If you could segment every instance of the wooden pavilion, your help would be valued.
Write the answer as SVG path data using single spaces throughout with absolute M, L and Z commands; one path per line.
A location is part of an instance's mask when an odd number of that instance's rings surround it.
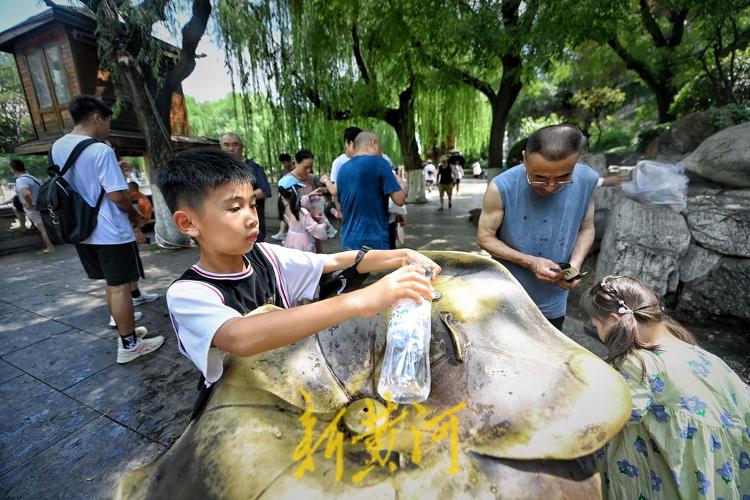
M 0 50 L 14 55 L 36 138 L 18 145 L 14 150 L 19 154 L 46 154 L 53 142 L 73 128 L 73 123 L 68 111 L 68 105 L 73 96 L 84 94 L 98 95 L 109 104 L 115 103 L 114 89 L 109 73 L 100 69 L 95 35 L 96 25 L 95 19 L 85 11 L 69 7 L 55 6 L 0 33 Z M 135 114 L 127 99 L 123 97 L 121 112 L 117 118 L 112 120 L 109 141 L 120 156 L 145 156 L 146 146 L 144 135 L 139 129 Z M 171 118 L 172 140 L 175 151 L 198 146 L 218 145 L 217 141 L 205 138 L 190 137 L 190 128 L 181 86 L 172 96 Z M 178 48 L 164 43 L 164 54 L 168 64 L 178 58 Z

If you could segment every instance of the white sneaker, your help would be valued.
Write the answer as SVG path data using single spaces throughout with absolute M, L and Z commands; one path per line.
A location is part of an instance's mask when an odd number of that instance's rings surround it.
M 271 236 L 271 238 L 278 241 L 282 241 L 285 240 L 287 234 L 288 233 L 279 231 L 279 232 Z
M 161 296 L 157 293 L 148 293 L 142 291 L 140 297 L 133 299 L 133 305 L 136 306 L 146 303 L 155 301 Z
M 136 311 L 134 314 L 134 321 L 138 321 L 143 318 L 143 313 Z M 113 316 L 110 316 L 109 327 L 112 328 L 117 328 L 117 326 Z
M 155 351 L 161 347 L 164 342 L 164 338 L 161 335 L 156 337 L 147 339 L 138 338 L 135 346 L 129 349 L 125 349 L 122 345 L 122 341 L 118 338 L 118 344 L 117 363 L 122 364 L 127 363 L 136 359 L 141 356 L 148 354 Z

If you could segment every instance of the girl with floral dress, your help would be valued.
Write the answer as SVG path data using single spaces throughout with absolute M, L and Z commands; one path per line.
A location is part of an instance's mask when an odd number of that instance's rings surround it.
M 582 299 L 582 306 L 590 316 L 600 338 L 608 348 L 608 361 L 620 372 L 630 386 L 633 402 L 631 418 L 619 434 L 594 456 L 602 476 L 605 498 L 616 499 L 750 499 L 750 390 L 722 359 L 697 346 L 694 338 L 685 328 L 668 316 L 658 296 L 647 286 L 630 277 L 610 276 L 589 290 Z
M 318 190 L 313 191 L 309 195 L 299 196 L 295 186 L 288 189 L 280 188 L 279 192 L 286 206 L 284 218 L 288 225 L 288 231 L 283 246 L 309 252 L 316 253 L 316 245 L 315 240 L 327 240 L 327 229 L 326 224 L 315 219 L 311 213 L 310 208 L 315 201 L 314 197 L 319 197 Z

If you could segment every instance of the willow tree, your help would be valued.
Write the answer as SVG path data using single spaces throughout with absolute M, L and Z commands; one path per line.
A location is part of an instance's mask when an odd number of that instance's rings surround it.
M 146 151 L 154 172 L 172 156 L 170 112 L 173 93 L 195 68 L 196 48 L 205 31 L 212 10 L 210 0 L 196 0 L 180 2 L 176 0 L 146 0 L 137 3 L 130 0 L 80 0 L 96 18 L 97 25 L 96 34 L 101 68 L 110 72 L 118 99 L 115 109 L 124 103 L 132 106 L 146 141 Z M 157 242 L 162 246 L 171 247 L 186 246 L 190 244 L 189 239 L 177 231 L 171 220 L 171 215 L 156 185 L 152 183 L 156 223 Z M 184 5 L 191 5 L 191 16 L 181 29 L 182 40 L 181 45 L 172 59 L 165 57 L 166 44 L 151 36 L 156 23 L 175 22 L 175 9 Z M 44 0 L 49 5 L 55 5 L 49 0 Z
M 458 2 L 442 0 L 409 3 L 409 20 L 412 36 L 424 57 L 438 70 L 441 81 L 460 82 L 482 93 L 490 104 L 492 115 L 489 140 L 489 167 L 498 167 L 502 165 L 504 137 L 508 115 L 523 86 L 523 69 L 530 67 L 529 58 L 535 52 L 532 46 L 539 1 L 535 0 L 481 0 L 473 2 Z M 439 19 L 439 25 L 433 25 L 435 19 Z
M 341 121 L 364 118 L 381 120 L 391 126 L 398 137 L 402 159 L 408 171 L 416 172 L 422 168 L 416 136 L 415 100 L 423 70 L 404 24 L 403 8 L 407 1 L 394 1 L 376 4 L 343 0 L 313 0 L 301 2 L 293 0 L 268 0 L 252 3 L 241 0 L 223 0 L 217 7 L 218 24 L 230 59 L 245 93 L 265 93 L 268 98 L 277 102 L 301 132 L 300 121 L 314 111 L 321 112 L 326 119 Z M 411 202 L 425 202 L 421 174 L 409 176 Z

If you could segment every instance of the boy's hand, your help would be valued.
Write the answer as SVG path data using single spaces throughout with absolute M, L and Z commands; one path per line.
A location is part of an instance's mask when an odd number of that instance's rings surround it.
M 442 270 L 440 266 L 430 259 L 417 251 L 409 249 L 405 249 L 406 255 L 404 259 L 405 263 L 409 265 L 416 265 L 421 266 L 430 270 L 432 275 L 431 278 L 433 282 L 441 272 Z
M 401 268 L 389 274 L 370 286 L 352 293 L 357 296 L 357 307 L 359 311 L 358 315 L 365 317 L 372 317 L 402 299 L 408 299 L 420 302 L 424 300 L 431 301 L 431 291 L 430 282 L 424 275 L 423 269 L 419 266 L 411 265 Z

